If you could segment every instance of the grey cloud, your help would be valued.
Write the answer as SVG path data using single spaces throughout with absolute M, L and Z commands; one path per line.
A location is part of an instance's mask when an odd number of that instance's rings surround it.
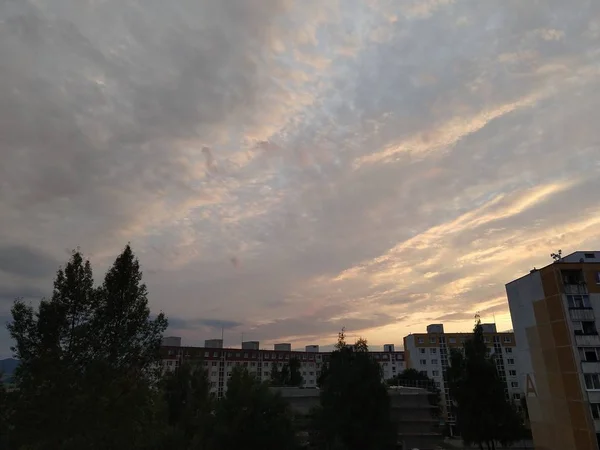
M 43 252 L 25 246 L 13 245 L 4 245 L 0 247 L 0 270 L 10 274 L 31 278 L 48 276 L 56 271 L 59 265 L 58 261 Z
M 207 319 L 186 319 L 171 317 L 169 317 L 169 329 L 176 330 L 189 330 L 201 328 L 216 329 L 216 330 L 225 329 L 229 330 L 241 326 L 243 323 L 229 320 Z

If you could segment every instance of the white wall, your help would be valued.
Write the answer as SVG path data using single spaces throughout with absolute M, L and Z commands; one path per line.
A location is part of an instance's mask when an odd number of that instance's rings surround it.
M 506 289 L 516 342 L 515 357 L 519 385 L 524 391 L 526 384 L 526 375 L 530 374 L 534 383 L 533 369 L 526 332 L 527 327 L 535 326 L 536 322 L 533 307 L 533 302 L 544 298 L 544 294 L 540 272 L 536 271 L 526 276 L 512 282 L 506 285 Z

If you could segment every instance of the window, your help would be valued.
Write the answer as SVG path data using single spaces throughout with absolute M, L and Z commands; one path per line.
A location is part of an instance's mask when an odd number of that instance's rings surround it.
M 509 376 L 513 377 L 517 375 L 516 372 L 516 370 L 509 370 L 508 373 L 509 371 Z
M 592 347 L 586 347 L 584 348 L 580 348 L 578 349 L 581 360 L 585 362 L 596 362 L 600 361 L 600 348 Z
M 519 393 L 514 393 L 513 395 L 513 399 L 516 400 L 520 400 L 520 398 L 521 398 Z
M 217 365 L 217 362 L 214 362 L 213 360 L 212 365 L 214 367 L 218 366 Z
M 455 344 L 456 342 L 456 338 L 452 337 L 449 338 L 449 343 L 451 344 Z
M 425 371 L 420 371 L 419 373 L 423 376 L 427 376 L 427 372 Z
M 431 362 L 433 365 L 437 365 L 438 364 L 438 360 L 436 359 L 432 359 Z
M 423 344 L 424 342 L 424 338 L 418 338 L 418 342 L 419 344 Z
M 256 363 L 255 362 L 251 362 L 251 367 L 255 367 L 256 365 Z
M 598 335 L 597 330 L 594 321 L 583 321 L 579 322 L 573 322 L 574 332 L 575 335 Z
M 248 357 L 248 353 L 244 353 L 244 358 L 247 359 Z
M 575 309 L 591 308 L 590 300 L 589 299 L 589 295 L 567 295 L 568 307 Z
M 219 356 L 218 352 L 214 352 L 213 355 L 213 357 L 218 357 Z
M 205 357 L 209 357 L 209 352 L 205 352 L 204 355 Z
M 423 359 L 420 360 L 420 365 L 425 365 L 427 364 L 427 360 Z
M 437 370 L 433 370 L 432 372 L 432 376 L 434 377 L 438 377 L 439 375 L 439 371 Z
M 590 259 L 595 259 L 595 254 L 593 253 L 585 253 L 584 256 L 585 258 Z
M 460 343 L 463 344 L 465 343 L 466 339 L 465 337 L 461 337 L 460 339 Z
M 512 382 L 511 383 L 511 387 L 513 388 L 517 388 L 519 387 L 519 383 L 514 381 Z
M 512 349 L 513 351 L 512 347 L 506 347 L 505 349 L 505 353 L 512 353 Z
M 437 342 L 435 337 L 430 337 L 429 341 L 431 344 L 435 344 Z
M 437 353 L 437 349 L 435 348 L 430 348 L 430 354 L 435 354 Z
M 425 354 L 426 353 L 426 349 L 424 348 L 420 348 L 419 350 L 421 354 Z
M 515 362 L 514 358 L 508 358 L 507 360 L 507 364 L 510 365 L 514 365 L 515 363 Z
M 600 375 L 598 374 L 584 374 L 584 378 L 586 387 L 586 389 L 591 390 L 600 390 Z
M 504 336 L 503 341 L 505 343 L 511 343 L 512 341 L 512 340 L 511 336 Z
M 591 403 L 590 405 L 593 418 L 596 420 L 599 420 L 600 418 L 600 404 L 598 403 Z
M 485 336 L 487 337 L 484 337 L 484 343 L 490 343 L 490 341 L 489 337 Z
M 599 284 L 600 284 L 600 272 L 596 272 L 596 283 Z

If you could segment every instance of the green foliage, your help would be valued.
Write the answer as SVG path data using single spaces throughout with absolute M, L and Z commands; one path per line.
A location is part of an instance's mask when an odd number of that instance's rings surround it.
M 494 449 L 496 442 L 507 445 L 522 438 L 524 434 L 523 424 L 513 404 L 506 399 L 505 392 L 505 385 L 497 373 L 494 357 L 488 355 L 481 324 L 478 319 L 474 329 L 473 337 L 464 343 L 464 353 L 456 350 L 451 353 L 451 363 L 447 373 L 450 391 L 455 405 L 458 426 L 463 440 L 466 444 L 487 445 Z
M 360 344 L 361 351 L 355 351 L 353 347 L 346 347 L 343 332 L 339 335 L 338 350 L 333 352 L 328 366 L 322 370 L 320 381 L 320 406 L 312 411 L 313 431 L 312 444 L 322 449 L 338 448 L 348 450 L 383 450 L 396 448 L 396 432 L 390 418 L 390 402 L 386 385 L 381 381 L 382 375 L 380 365 L 369 356 L 367 343 L 364 339 Z
M 278 393 L 271 392 L 266 384 L 259 381 L 245 369 L 236 367 L 232 373 L 225 396 L 217 405 L 215 421 L 216 421 L 214 443 L 214 450 L 227 450 L 239 448 L 246 448 L 270 450 L 287 450 L 296 448 L 296 439 L 292 424 L 289 406 Z
M 206 371 L 200 366 L 193 366 L 189 364 L 183 364 L 174 371 L 166 374 L 162 381 L 162 388 L 168 431 L 163 439 L 164 447 L 175 450 L 185 450 L 189 449 L 200 450 L 209 449 L 215 424 L 214 411 L 216 404 L 210 393 L 210 384 Z
M 15 343 L 13 351 L 21 363 L 15 372 L 16 392 L 12 420 L 11 445 L 15 448 L 56 449 L 119 449 L 144 448 L 154 437 L 158 397 L 151 386 L 155 379 L 153 371 L 159 361 L 159 345 L 167 323 L 163 314 L 151 321 L 139 265 L 128 245 L 108 273 L 102 286 L 95 289 L 91 266 L 77 250 L 65 267 L 57 272 L 51 300 L 42 300 L 37 310 L 18 299 L 12 307 L 13 320 L 7 327 Z
M 296 358 L 291 358 L 288 363 L 284 364 L 280 372 L 275 361 L 274 363 L 273 361 L 270 376 L 270 382 L 272 386 L 284 386 L 297 387 L 302 386 L 304 381 L 300 371 L 301 365 L 300 361 Z

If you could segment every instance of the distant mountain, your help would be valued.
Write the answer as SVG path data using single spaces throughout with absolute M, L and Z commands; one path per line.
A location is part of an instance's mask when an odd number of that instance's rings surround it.
M 3 378 L 12 378 L 12 376 L 15 370 L 19 363 L 19 361 L 15 359 L 11 358 L 7 358 L 7 359 L 0 360 L 0 375 L 1 373 Z

